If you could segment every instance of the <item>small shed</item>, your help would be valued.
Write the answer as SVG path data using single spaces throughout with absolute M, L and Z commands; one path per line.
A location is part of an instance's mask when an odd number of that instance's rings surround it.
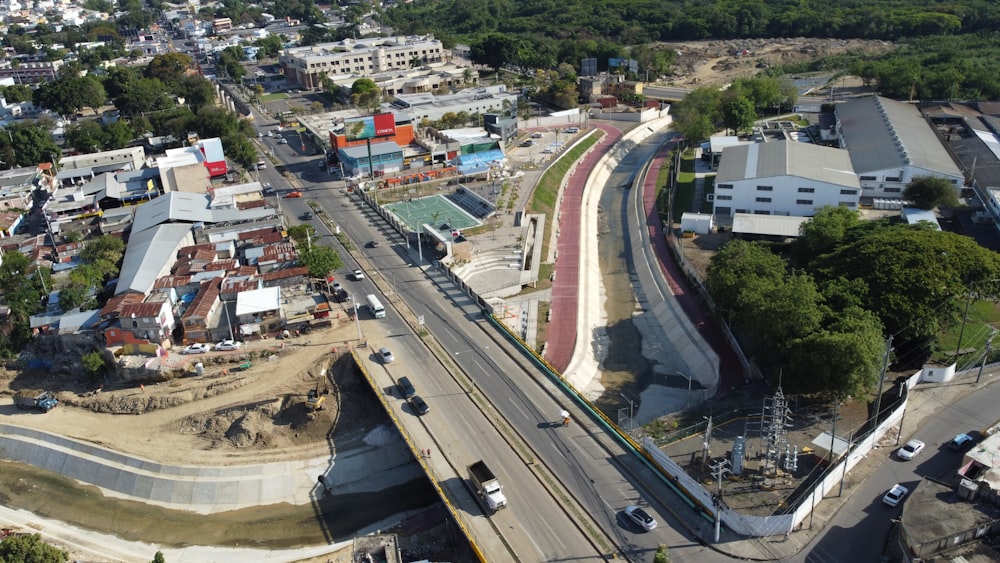
M 710 214 L 686 212 L 682 215 L 681 224 L 681 228 L 682 232 L 693 232 L 697 234 L 709 234 L 715 230 L 715 223 L 714 216 Z
M 901 211 L 901 217 L 910 225 L 914 225 L 925 222 L 932 226 L 935 230 L 941 231 L 941 228 L 936 216 L 933 211 L 916 208 L 904 207 Z

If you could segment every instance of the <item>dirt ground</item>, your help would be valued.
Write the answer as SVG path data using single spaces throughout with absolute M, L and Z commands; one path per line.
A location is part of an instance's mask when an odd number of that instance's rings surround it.
M 678 43 L 662 43 L 663 46 L 674 49 L 677 54 L 673 73 L 665 79 L 672 85 L 689 87 L 699 85 L 719 86 L 730 83 L 734 79 L 752 76 L 768 66 L 807 62 L 820 57 L 843 53 L 879 54 L 895 48 L 893 44 L 881 41 L 804 38 L 776 38 L 772 39 L 751 39 Z
M 335 327 L 284 341 L 264 340 L 247 344 L 241 352 L 191 356 L 191 370 L 196 360 L 205 363 L 205 375 L 198 376 L 192 371 L 172 374 L 166 382 L 140 384 L 108 381 L 100 392 L 82 392 L 78 375 L 62 376 L 40 371 L 4 372 L 0 375 L 0 389 L 45 389 L 54 391 L 62 404 L 47 415 L 30 417 L 30 425 L 168 464 L 232 464 L 267 461 L 313 455 L 317 444 L 324 444 L 334 427 L 352 428 L 362 436 L 366 425 L 357 420 L 341 420 L 341 389 L 334 383 L 353 370 L 353 362 L 343 356 L 347 348 L 342 338 L 350 338 L 353 328 L 346 316 Z M 328 393 L 323 409 L 315 412 L 305 406 L 308 392 Z M 120 432 L 115 421 L 125 414 L 142 415 L 126 418 L 129 432 Z M 250 369 L 239 368 L 246 358 L 254 358 Z M 364 389 L 353 391 L 364 395 Z

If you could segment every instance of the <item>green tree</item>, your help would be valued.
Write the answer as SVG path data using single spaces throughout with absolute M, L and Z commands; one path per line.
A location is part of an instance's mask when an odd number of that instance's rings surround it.
M 98 381 L 104 376 L 107 369 L 107 364 L 104 356 L 99 352 L 95 351 L 82 356 L 82 365 L 88 378 L 92 381 Z
M 723 98 L 721 109 L 723 122 L 727 129 L 731 130 L 736 134 L 751 130 L 757 117 L 754 107 L 753 102 L 744 96 L 733 93 L 727 93 Z
M 99 107 L 107 101 L 107 93 L 99 80 L 89 76 L 80 77 L 68 76 L 61 76 L 57 80 L 40 85 L 33 95 L 34 102 L 38 105 L 52 110 L 62 115 L 74 114 L 83 107 Z
M 694 143 L 708 138 L 718 129 L 717 125 L 721 122 L 721 93 L 717 88 L 703 87 L 694 90 L 689 93 L 679 102 L 673 106 L 673 127 L 684 136 L 687 142 Z
M 830 252 L 844 242 L 849 232 L 861 226 L 861 217 L 857 210 L 841 206 L 825 206 L 818 209 L 812 219 L 802 224 L 800 228 L 800 235 L 792 244 L 792 254 L 800 265 L 807 265 L 812 259 Z
M 836 400 L 842 400 L 850 396 L 863 397 L 870 393 L 880 374 L 883 349 L 882 325 L 874 314 L 858 307 L 852 307 L 830 316 L 830 325 L 789 342 L 787 369 L 782 371 L 782 384 L 789 393 L 815 394 Z
M 300 248 L 299 260 L 309 271 L 309 276 L 317 278 L 327 278 L 331 272 L 343 267 L 343 263 L 338 253 L 328 246 L 318 244 L 314 241 L 306 247 L 303 252 Z
M 931 176 L 921 176 L 913 179 L 906 187 L 903 193 L 903 198 L 909 201 L 916 207 L 928 210 L 933 209 L 941 205 L 954 207 L 958 205 L 958 188 L 951 182 L 942 178 Z
M 470 47 L 470 57 L 473 62 L 491 67 L 498 75 L 502 68 L 511 64 L 516 60 L 520 46 L 520 41 L 513 36 L 501 33 L 491 33 L 472 43 Z
M 311 224 L 300 224 L 288 228 L 288 235 L 295 243 L 298 248 L 307 248 L 311 243 L 310 241 L 316 239 L 316 230 Z
M 117 267 L 123 258 L 125 246 L 121 238 L 109 235 L 105 235 L 86 243 L 80 253 L 80 258 L 84 263 L 98 265 L 99 263 L 104 274 L 114 276 L 117 272 Z
M 0 96 L 3 96 L 8 103 L 18 103 L 28 101 L 32 101 L 32 97 L 33 91 L 26 85 L 20 84 L 17 84 L 4 87 L 0 87 Z
M 114 104 L 127 119 L 143 113 L 167 109 L 174 106 L 174 102 L 167 93 L 165 87 L 157 78 L 138 78 L 127 83 L 123 92 L 115 99 Z
M 1000 256 L 980 246 L 971 238 L 957 234 L 907 226 L 896 226 L 875 231 L 855 241 L 839 246 L 836 251 L 818 258 L 812 270 L 827 279 L 845 278 L 863 280 L 869 292 L 863 296 L 863 306 L 877 315 L 888 333 L 921 345 L 928 345 L 942 328 L 955 325 L 959 318 L 963 301 L 955 296 L 965 296 L 970 285 L 975 284 L 979 295 L 993 297 L 999 292 L 990 281 L 1000 278 Z
M 0 544 L 0 561 L 7 563 L 59 563 L 68 561 L 69 556 L 68 552 L 57 548 L 42 541 L 41 534 L 34 534 L 15 535 L 5 538 Z
M 59 148 L 54 142 L 49 128 L 44 126 L 41 121 L 25 121 L 9 125 L 5 128 L 9 134 L 8 141 L 13 138 L 13 145 L 16 149 L 16 162 L 18 166 L 34 166 L 43 162 L 51 162 L 61 153 Z
M 152 563 L 166 563 L 165 557 L 161 551 L 157 551 L 154 556 Z
M 122 119 L 106 124 L 103 131 L 104 145 L 107 149 L 112 150 L 120 149 L 129 146 L 136 137 L 135 132 L 129 122 Z
M 178 84 L 188 70 L 194 68 L 194 62 L 191 56 L 183 53 L 175 52 L 170 52 L 164 54 L 156 55 L 145 68 L 144 75 L 148 78 L 156 78 L 166 85 L 171 86 Z
M 375 111 L 379 106 L 381 95 L 381 91 L 375 82 L 368 78 L 360 78 L 353 83 L 351 89 L 351 98 L 353 103 L 360 108 L 362 108 L 369 112 Z
M 202 76 L 194 75 L 182 77 L 176 87 L 176 93 L 184 98 L 187 105 L 191 107 L 193 112 L 198 113 L 202 108 L 213 105 L 216 98 L 215 89 L 211 82 Z
M 71 125 L 66 132 L 66 142 L 75 150 L 82 153 L 88 153 L 95 152 L 95 146 L 99 149 L 104 147 L 104 133 L 100 124 L 95 121 L 89 120 L 77 122 Z
M 714 300 L 718 309 L 726 315 L 730 322 L 748 307 L 760 302 L 768 289 L 780 283 L 785 273 L 785 266 L 781 259 L 759 243 L 752 243 L 740 240 L 733 240 L 722 248 L 711 260 L 706 275 L 706 285 Z
M 658 546 L 658 547 L 654 555 L 653 563 L 670 563 L 669 550 L 667 546 L 662 544 Z

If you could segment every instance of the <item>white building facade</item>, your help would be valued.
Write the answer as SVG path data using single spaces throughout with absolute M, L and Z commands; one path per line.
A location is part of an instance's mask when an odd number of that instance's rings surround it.
M 847 152 L 839 149 L 791 141 L 778 141 L 728 147 L 723 150 L 716 179 L 713 214 L 732 217 L 736 213 L 809 217 L 814 215 L 817 209 L 826 206 L 842 206 L 857 210 L 861 191 L 858 179 L 854 173 Z
M 280 55 L 279 60 L 286 78 L 295 81 L 303 87 L 311 89 L 321 86 L 322 78 L 327 76 L 331 78 L 354 75 L 358 77 L 370 76 L 389 71 L 410 69 L 412 61 L 420 61 L 420 65 L 443 62 L 450 59 L 450 52 L 443 47 L 442 43 L 431 35 L 421 36 L 405 36 L 356 39 L 347 38 L 339 42 L 287 49 Z

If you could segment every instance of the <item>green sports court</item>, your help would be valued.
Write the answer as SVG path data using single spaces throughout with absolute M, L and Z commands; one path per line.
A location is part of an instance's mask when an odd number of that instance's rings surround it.
M 451 228 L 459 230 L 466 229 L 482 225 L 483 223 L 440 194 L 387 204 L 383 206 L 402 221 L 412 231 L 418 231 L 422 224 L 428 224 L 434 227 L 439 227 L 443 224 L 448 224 Z

